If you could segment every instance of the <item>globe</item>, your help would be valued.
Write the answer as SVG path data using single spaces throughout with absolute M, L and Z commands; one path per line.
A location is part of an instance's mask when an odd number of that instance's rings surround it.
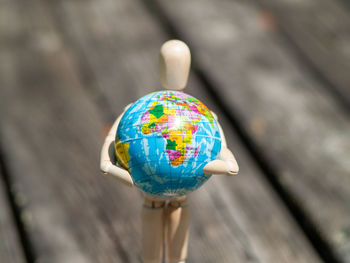
M 128 170 L 132 177 L 136 186 L 146 193 L 164 198 L 176 197 L 187 194 L 195 190 L 205 183 L 212 176 L 203 173 L 203 167 L 211 161 L 217 159 L 221 148 L 221 140 L 218 125 L 209 109 L 197 99 L 185 93 L 176 91 L 159 91 L 147 95 L 139 99 L 128 108 L 121 119 L 116 133 L 115 146 L 117 160 L 118 164 Z

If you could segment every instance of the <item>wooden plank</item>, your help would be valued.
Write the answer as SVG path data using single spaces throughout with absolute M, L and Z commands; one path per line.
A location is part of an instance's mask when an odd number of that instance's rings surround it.
M 234 134 L 228 132 L 228 138 L 230 145 L 234 148 L 239 160 L 244 175 L 240 178 L 216 178 L 192 196 L 192 227 L 190 247 L 190 260 L 204 262 L 244 262 L 248 261 L 265 262 L 311 262 L 318 261 L 312 250 L 283 207 L 264 180 L 253 162 L 244 150 Z M 157 65 L 157 59 L 158 48 L 167 37 L 151 17 L 143 12 L 138 2 L 132 1 L 106 1 L 100 2 L 90 2 L 68 1 L 60 3 L 52 3 L 52 10 L 67 42 L 71 45 L 78 56 L 77 64 L 81 66 L 81 71 L 89 71 L 94 73 L 99 91 L 107 95 L 108 104 L 112 106 L 116 116 L 124 105 L 151 91 L 156 90 L 159 85 Z M 209 97 L 195 79 L 191 82 L 189 91 L 199 95 L 209 104 L 214 105 Z M 226 120 L 222 119 L 223 126 L 227 130 L 231 130 Z M 257 209 L 258 204 L 264 204 L 265 210 L 261 211 Z M 116 104 L 122 96 L 125 101 L 120 105 Z M 128 94 L 119 94 L 125 90 L 131 90 Z M 137 25 L 133 17 L 137 17 Z M 124 18 L 119 20 L 115 17 Z M 105 72 L 107 68 L 109 75 Z
M 26 262 L 25 256 L 19 235 L 19 231 L 17 228 L 7 191 L 11 190 L 13 195 L 17 202 L 20 202 L 21 196 L 15 194 L 13 189 L 6 189 L 4 170 L 3 163 L 4 160 L 0 160 L 0 256 L 1 262 L 22 263 Z M 0 79 L 4 75 L 10 74 L 12 70 L 11 65 L 8 60 L 7 51 L 4 47 L 12 41 L 12 31 L 16 28 L 17 24 L 14 18 L 8 11 L 12 9 L 12 2 L 4 0 L 0 2 L 0 56 L 1 60 L 0 65 Z M 2 92 L 3 86 L 9 83 L 5 81 L 1 81 L 0 93 L 2 97 Z M 5 141 L 0 131 L 0 143 L 4 145 Z M 0 112 L 0 120 L 3 117 L 2 112 Z M 1 159 L 4 156 L 0 156 Z
M 218 1 L 172 1 L 157 1 L 171 21 L 196 52 L 197 61 L 206 77 L 212 82 L 226 108 L 240 121 L 244 131 L 257 146 L 261 156 L 265 156 L 277 173 L 278 179 L 285 189 L 295 197 L 297 203 L 302 206 L 319 230 L 322 237 L 326 238 L 339 258 L 346 263 L 350 260 L 349 248 L 350 242 L 348 236 L 350 217 L 349 202 L 350 198 L 349 179 L 350 165 L 348 156 L 350 152 L 350 124 L 347 116 L 339 107 L 338 102 L 329 96 L 328 92 L 319 88 L 322 84 L 300 68 L 295 58 L 289 53 L 282 40 L 276 35 L 268 31 L 261 21 L 261 14 L 257 8 L 246 2 Z
M 214 203 L 214 207 L 220 217 L 215 223 L 224 224 L 231 237 L 232 243 L 238 238 L 242 239 L 241 244 L 245 256 L 236 260 L 232 257 L 226 261 L 222 261 L 218 260 L 218 262 L 246 262 L 250 260 L 260 262 L 310 262 L 319 261 L 312 248 L 309 243 L 305 242 L 305 238 L 281 202 L 263 177 L 260 171 L 246 151 L 237 137 L 228 121 L 212 100 L 209 94 L 199 87 L 198 83 L 192 82 L 188 90 L 193 94 L 201 94 L 200 97 L 206 104 L 209 107 L 217 113 L 226 135 L 229 147 L 234 150 L 240 164 L 241 176 L 236 178 L 217 177 L 212 179 L 211 185 L 207 186 L 210 196 Z M 207 201 L 203 202 L 204 197 L 197 195 L 202 205 L 201 209 L 205 209 Z M 215 256 L 211 259 L 206 262 L 215 262 Z M 231 243 L 226 249 L 232 250 Z M 200 217 L 208 217 L 208 214 L 204 214 Z M 216 234 L 216 226 L 212 231 Z M 207 224 L 202 224 L 205 228 Z M 264 207 L 263 211 L 260 207 Z M 200 259 L 194 261 L 200 261 Z
M 7 32 L 11 38 L 6 38 L 2 47 L 0 79 L 1 94 L 0 98 L 1 130 L 5 142 L 3 151 L 8 161 L 8 167 L 17 192 L 25 202 L 26 228 L 39 262 L 138 262 L 139 234 L 139 216 L 140 198 L 138 193 L 124 188 L 103 179 L 98 168 L 99 151 L 103 138 L 103 125 L 100 112 L 86 94 L 78 78 L 78 74 L 67 50 L 54 30 L 52 21 L 39 1 L 25 2 L 13 1 L 12 7 L 7 9 L 7 14 L 15 20 L 17 26 L 11 28 L 13 32 Z M 116 236 L 111 227 L 120 228 L 121 236 Z
M 23 251 L 18 234 L 18 230 L 16 229 L 16 225 L 10 207 L 8 198 L 6 192 L 5 185 L 2 179 L 2 174 L 0 169 L 0 227 L 1 231 L 0 240 L 0 257 L 2 262 L 20 263 L 24 263 L 25 259 Z
M 252 3 L 256 2 L 265 13 L 270 16 L 270 20 L 275 20 L 275 25 L 292 43 L 296 47 L 296 51 L 300 53 L 301 59 L 308 62 L 318 76 L 323 78 L 327 82 L 330 89 L 335 89 L 336 94 L 338 99 L 344 103 L 349 111 L 350 101 L 350 77 L 348 73 L 350 69 L 350 51 L 349 47 L 350 39 L 350 12 L 342 5 L 340 1 L 315 0 L 301 1 L 294 1 L 284 0 L 280 1 L 270 0 L 253 0 Z

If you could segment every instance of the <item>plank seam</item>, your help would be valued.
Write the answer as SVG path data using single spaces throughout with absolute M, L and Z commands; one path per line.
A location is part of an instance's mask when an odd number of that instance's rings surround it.
M 12 190 L 13 182 L 11 178 L 12 177 L 6 164 L 2 145 L 2 141 L 0 141 L 0 170 L 1 176 L 5 186 L 5 192 L 7 199 L 9 203 L 9 207 L 12 215 L 10 216 L 14 219 L 14 223 L 20 243 L 25 259 L 26 263 L 35 263 L 37 257 L 24 224 L 21 216 L 24 209 L 16 203 L 16 199 L 14 194 Z
M 294 219 L 302 230 L 313 247 L 325 262 L 340 262 L 333 253 L 330 246 L 317 229 L 312 221 L 304 210 L 298 206 L 298 202 L 293 197 L 281 184 L 278 180 L 278 173 L 274 166 L 265 159 L 263 152 L 254 143 L 251 139 L 247 131 L 239 126 L 240 120 L 238 114 L 231 113 L 223 101 L 216 93 L 213 83 L 196 62 L 196 56 L 193 51 L 193 71 L 200 81 L 202 85 L 208 92 L 226 117 L 248 151 L 261 170 L 272 187 L 281 199 Z M 89 95 L 96 104 L 103 110 L 102 115 L 108 119 L 112 120 L 112 112 L 111 107 L 106 107 L 106 105 L 110 106 L 101 90 L 96 87 L 97 83 L 94 75 L 88 62 L 82 52 L 76 47 L 78 46 L 65 31 L 59 22 L 60 20 L 59 8 L 55 8 L 47 4 L 43 2 L 54 18 L 55 23 L 55 27 L 61 34 L 65 42 L 70 46 L 74 48 L 74 53 L 76 57 L 75 62 L 77 66 L 82 83 L 89 83 L 94 82 L 91 88 L 84 85 Z M 166 17 L 165 13 L 157 3 L 149 1 L 139 1 L 144 5 L 149 12 L 153 14 L 154 19 L 158 19 L 162 25 L 164 31 L 169 36 L 180 38 L 181 35 L 179 29 Z M 118 240 L 117 236 L 113 234 L 113 240 Z
M 350 2 L 346 0 L 337 0 L 337 2 L 338 2 L 346 9 L 350 11 Z
M 322 73 L 315 64 L 302 49 L 298 44 L 288 32 L 283 24 L 277 22 L 276 32 L 288 47 L 288 51 L 295 57 L 299 67 L 301 67 L 311 76 L 319 81 L 323 85 L 318 85 L 322 88 L 336 100 L 340 106 L 343 111 L 348 115 L 350 112 L 350 104 L 349 99 L 340 92 L 336 87 L 337 86 L 331 79 L 327 78 L 326 74 Z M 261 10 L 270 11 L 274 13 L 269 7 L 266 8 L 263 3 L 259 0 L 250 0 L 255 2 Z
M 278 181 L 278 169 L 263 155 L 263 151 L 254 141 L 247 130 L 239 125 L 240 119 L 238 115 L 230 111 L 223 99 L 215 91 L 214 81 L 209 78 L 201 68 L 197 62 L 195 50 L 191 50 L 192 56 L 192 70 L 202 85 L 201 85 L 210 95 L 218 107 L 223 113 L 249 153 L 258 166 L 265 178 L 283 202 L 291 216 L 302 231 L 316 252 L 324 262 L 328 262 L 341 263 L 341 261 L 332 249 L 331 245 L 324 237 L 306 211 L 302 207 L 298 205 L 298 200 Z M 150 13 L 162 26 L 164 31 L 171 38 L 176 38 L 184 40 L 191 48 L 191 41 L 182 37 L 181 30 L 167 17 L 166 12 L 158 3 L 150 0 L 140 1 Z M 348 110 L 348 104 L 343 100 L 342 105 Z M 315 68 L 313 73 L 321 75 Z M 328 82 L 327 85 L 328 88 L 331 84 Z M 324 82 L 329 80 L 322 79 Z
M 47 10 L 47 13 L 51 15 L 53 26 L 57 33 L 61 36 L 64 43 L 66 43 L 65 47 L 68 52 L 73 51 L 66 47 L 74 47 L 73 53 L 74 51 L 72 62 L 75 63 L 75 68 L 77 69 L 80 80 L 83 85 L 89 96 L 92 100 L 102 112 L 101 116 L 104 120 L 104 123 L 109 123 L 114 120 L 115 116 L 114 117 L 112 107 L 104 95 L 101 88 L 98 88 L 99 84 L 96 80 L 95 74 L 92 69 L 88 60 L 83 53 L 79 48 L 74 48 L 78 45 L 74 41 L 65 30 L 61 19 L 65 17 L 59 13 L 60 11 L 59 2 L 54 1 L 49 3 L 46 1 L 40 1 L 42 6 Z
M 61 22 L 63 16 L 59 15 L 60 9 L 57 3 L 51 2 L 50 4 L 45 1 L 41 1 L 43 6 L 47 9 L 47 13 L 51 15 L 52 17 L 53 26 L 57 34 L 61 37 L 68 51 L 72 52 L 71 60 L 75 65 L 79 79 L 82 83 L 88 97 L 100 110 L 99 115 L 103 120 L 104 123 L 109 123 L 115 120 L 113 113 L 112 107 L 109 103 L 101 88 L 98 88 L 98 85 L 96 77 L 90 65 L 83 52 L 76 46 L 79 46 L 67 33 Z M 103 210 L 99 209 L 98 217 L 101 221 L 105 231 L 110 239 L 113 241 L 115 251 L 117 252 L 123 262 L 129 262 L 130 260 L 127 252 L 122 245 L 121 239 L 113 229 L 107 227 L 113 225 L 111 221 Z M 33 261 L 28 261 L 28 263 L 36 263 Z M 72 47 L 70 51 L 67 47 Z M 141 258 L 139 258 L 139 259 L 141 263 Z

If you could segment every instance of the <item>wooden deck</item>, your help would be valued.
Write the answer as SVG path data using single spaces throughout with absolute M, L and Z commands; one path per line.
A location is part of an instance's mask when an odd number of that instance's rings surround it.
M 140 262 L 140 210 L 142 199 L 139 192 L 102 177 L 99 171 L 99 154 L 105 131 L 127 104 L 152 91 L 160 89 L 157 60 L 159 47 L 166 39 L 179 38 L 189 44 L 193 54 L 193 65 L 187 92 L 200 99 L 218 114 L 229 144 L 240 165 L 240 176 L 232 178 L 215 176 L 203 187 L 191 195 L 191 221 L 189 262 L 213 263 L 252 262 L 266 263 L 325 262 L 346 263 L 350 262 L 350 21 L 350 4 L 343 0 L 216 0 L 84 0 L 49 1 L 41 0 L 0 0 L 0 263 L 75 263 Z

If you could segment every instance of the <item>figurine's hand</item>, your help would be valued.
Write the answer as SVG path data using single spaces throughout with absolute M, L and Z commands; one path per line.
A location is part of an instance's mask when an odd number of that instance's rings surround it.
M 103 146 L 101 154 L 101 161 L 100 168 L 104 175 L 113 177 L 131 188 L 134 184 L 133 180 L 131 176 L 127 170 L 123 168 L 116 165 L 116 159 L 114 147 L 114 141 L 107 145 L 109 146 L 105 145 Z
M 118 180 L 124 184 L 130 187 L 131 187 L 135 184 L 134 183 L 131 176 L 128 171 L 123 168 L 117 166 L 112 164 L 108 165 L 105 166 L 107 167 L 101 167 L 101 169 L 104 175 L 109 176 L 111 176 Z
M 210 162 L 203 168 L 203 173 L 208 174 L 219 174 L 226 175 L 230 176 L 238 174 L 239 169 L 237 163 L 235 162 L 219 160 L 215 160 Z
M 220 153 L 220 159 L 209 162 L 203 169 L 204 174 L 221 174 L 230 176 L 238 174 L 239 168 L 237 162 L 234 157 L 231 151 L 225 147 L 223 147 Z

